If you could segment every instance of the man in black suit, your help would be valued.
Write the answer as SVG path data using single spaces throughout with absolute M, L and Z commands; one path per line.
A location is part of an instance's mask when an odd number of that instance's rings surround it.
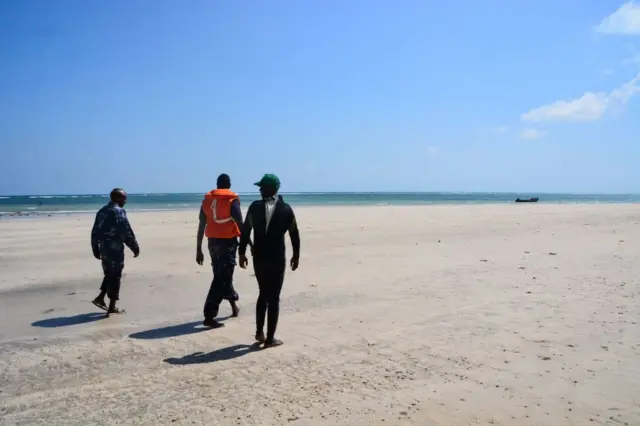
M 252 254 L 254 270 L 259 287 L 259 295 L 256 306 L 256 341 L 265 343 L 265 347 L 272 347 L 282 345 L 282 341 L 275 338 L 275 334 L 279 315 L 279 304 L 286 266 L 286 252 L 284 236 L 289 231 L 293 252 L 290 264 L 293 271 L 298 268 L 300 251 L 300 238 L 295 216 L 293 210 L 281 197 L 277 197 L 277 193 L 280 187 L 280 181 L 278 177 L 272 174 L 267 174 L 255 185 L 259 186 L 262 199 L 252 203 L 249 207 L 242 229 L 239 246 L 239 263 L 241 268 L 246 269 L 248 262 L 246 251 L 252 230 L 254 234 Z M 267 314 L 267 331 L 266 338 L 264 332 L 265 314 Z

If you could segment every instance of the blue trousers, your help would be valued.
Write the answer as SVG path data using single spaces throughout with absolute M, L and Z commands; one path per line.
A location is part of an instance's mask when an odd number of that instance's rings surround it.
M 115 301 L 119 300 L 119 295 L 121 283 L 121 279 L 124 266 L 124 260 L 118 257 L 110 258 L 103 254 L 101 260 L 104 276 L 100 290 L 106 293 L 108 298 Z

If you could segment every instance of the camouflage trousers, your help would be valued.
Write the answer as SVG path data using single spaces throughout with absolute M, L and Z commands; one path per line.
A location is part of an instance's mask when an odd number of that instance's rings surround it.
M 102 265 L 104 276 L 100 290 L 106 293 L 108 298 L 115 301 L 119 300 L 119 294 L 120 290 L 122 273 L 124 266 L 124 259 L 114 258 L 110 258 L 103 255 L 102 260 Z
M 213 272 L 213 277 L 204 307 L 204 317 L 214 319 L 218 314 L 220 304 L 223 300 L 238 301 L 239 297 L 233 286 L 233 276 L 236 264 L 236 255 L 238 246 L 238 242 L 236 238 L 226 239 L 216 239 L 210 238 L 208 241 L 208 247 L 210 255 Z

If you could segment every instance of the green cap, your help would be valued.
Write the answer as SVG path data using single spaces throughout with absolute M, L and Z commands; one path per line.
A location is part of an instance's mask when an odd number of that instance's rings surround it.
M 280 181 L 278 177 L 274 174 L 265 174 L 261 179 L 260 181 L 255 183 L 254 185 L 261 187 L 266 186 L 271 186 L 277 188 L 275 189 L 279 189 L 280 185 Z

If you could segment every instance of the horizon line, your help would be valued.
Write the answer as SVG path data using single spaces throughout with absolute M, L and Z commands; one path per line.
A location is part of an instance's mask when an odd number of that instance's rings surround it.
M 480 194 L 511 195 L 517 194 L 556 195 L 585 195 L 628 196 L 640 196 L 640 192 L 557 192 L 535 191 L 407 191 L 402 191 L 289 191 L 291 192 L 283 191 L 278 193 L 285 195 L 366 195 L 412 195 L 441 194 L 464 195 Z M 59 193 L 5 194 L 0 193 L 0 197 L 44 197 L 48 196 L 52 197 L 59 196 L 108 196 L 108 193 Z M 127 192 L 129 196 L 170 195 L 202 195 L 202 192 Z M 254 194 L 258 196 L 260 192 L 254 191 L 248 192 L 238 191 L 237 194 L 242 195 L 250 195 Z

